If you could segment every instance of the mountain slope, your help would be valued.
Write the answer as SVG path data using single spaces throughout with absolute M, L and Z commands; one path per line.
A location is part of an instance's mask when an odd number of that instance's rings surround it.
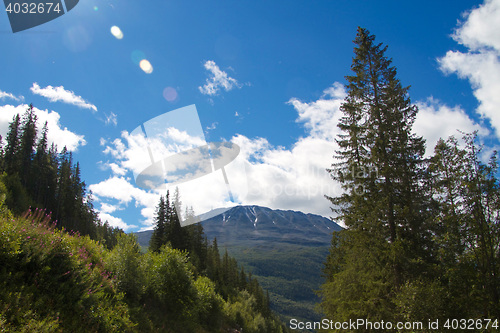
M 331 232 L 342 229 L 337 224 L 328 219 L 318 215 L 310 214 L 306 214 L 296 211 L 273 210 L 269 208 L 257 206 L 237 206 L 219 215 L 208 219 L 202 222 L 205 233 L 209 239 L 217 237 L 219 244 L 232 245 L 236 244 L 240 245 L 244 242 L 256 243 L 269 242 L 274 242 L 298 245 L 313 246 L 329 245 L 331 240 Z

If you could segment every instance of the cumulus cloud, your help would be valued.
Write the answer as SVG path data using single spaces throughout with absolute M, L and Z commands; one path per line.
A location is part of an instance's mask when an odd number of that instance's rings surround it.
M 152 225 L 154 214 L 154 208 L 157 204 L 158 198 L 158 194 L 156 193 L 145 191 L 134 186 L 129 178 L 115 175 L 99 183 L 90 185 L 89 189 L 94 195 L 96 202 L 101 203 L 101 208 L 98 210 L 101 217 L 104 216 L 108 217 L 108 222 L 110 215 L 109 214 L 119 209 L 118 207 L 134 202 L 136 207 L 141 206 L 139 207 L 149 208 L 141 211 L 141 212 L 145 219 L 142 224 Z M 105 200 L 113 200 L 118 202 L 113 205 Z M 113 223 L 119 223 L 121 220 L 113 220 Z M 129 225 L 128 227 L 134 227 Z
M 454 73 L 470 82 L 475 96 L 479 102 L 478 113 L 483 117 L 489 119 L 498 136 L 500 132 L 500 115 L 498 108 L 500 101 L 500 48 L 500 0 L 486 0 L 481 6 L 465 14 L 465 21 L 458 27 L 453 35 L 454 40 L 468 48 L 468 52 L 448 51 L 445 56 L 439 59 L 440 69 L 447 74 Z
M 484 136 L 488 135 L 490 131 L 476 123 L 467 115 L 463 109 L 458 106 L 450 107 L 430 97 L 427 101 L 418 102 L 419 111 L 414 123 L 413 129 L 416 134 L 426 139 L 426 156 L 432 155 L 437 141 L 441 138 L 445 139 L 452 135 L 459 139 L 463 136 L 459 131 L 467 133 L 471 133 L 477 130 L 479 135 Z
M 73 91 L 66 90 L 63 86 L 55 87 L 50 85 L 44 88 L 41 88 L 36 81 L 30 89 L 33 94 L 42 96 L 46 98 L 51 102 L 55 102 L 60 101 L 64 103 L 70 104 L 82 108 L 86 109 L 90 109 L 97 112 L 97 107 L 94 105 L 84 100 L 81 96 L 77 96 Z
M 333 140 L 338 133 L 337 122 L 338 124 L 340 113 L 338 112 L 332 113 L 333 109 L 338 111 L 346 95 L 346 93 L 343 85 L 337 82 L 329 88 L 323 91 L 323 95 L 319 100 L 309 103 L 305 103 L 295 98 L 290 99 L 289 104 L 293 105 L 298 113 L 297 123 L 298 122 L 304 123 L 305 128 L 309 130 L 309 135 L 324 139 Z
M 47 122 L 48 130 L 48 139 L 49 145 L 53 143 L 57 145 L 59 149 L 66 146 L 69 151 L 75 151 L 77 148 L 86 144 L 86 142 L 83 135 L 76 134 L 60 124 L 60 116 L 56 111 L 41 110 L 35 107 L 34 110 L 38 120 L 38 128 L 41 129 L 44 123 Z M 25 104 L 22 104 L 17 106 L 8 105 L 0 106 L 0 134 L 5 138 L 8 131 L 9 124 L 17 113 L 21 116 L 25 113 L 29 106 Z
M 126 223 L 120 218 L 111 215 L 103 212 L 98 212 L 98 217 L 101 221 L 106 222 L 112 227 L 117 227 L 125 231 L 132 228 L 136 228 L 138 226 L 134 225 L 130 225 Z
M 198 87 L 199 91 L 204 95 L 215 96 L 222 88 L 226 91 L 230 91 L 235 87 L 240 88 L 241 86 L 236 79 L 233 78 L 219 68 L 214 61 L 210 60 L 205 62 L 204 66 L 206 70 L 208 70 L 210 74 L 206 81 L 205 85 Z

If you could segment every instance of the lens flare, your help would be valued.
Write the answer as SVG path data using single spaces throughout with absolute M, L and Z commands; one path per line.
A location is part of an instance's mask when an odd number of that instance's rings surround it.
M 139 65 L 140 67 L 145 73 L 150 74 L 153 72 L 153 68 L 151 64 L 148 60 L 144 59 L 140 61 Z
M 63 36 L 63 42 L 67 48 L 74 52 L 80 52 L 85 51 L 89 47 L 92 42 L 91 36 L 88 32 L 84 27 L 79 25 L 68 28 Z
M 110 30 L 112 35 L 118 39 L 122 39 L 124 36 L 120 28 L 116 26 L 112 26 Z
M 177 90 L 172 87 L 166 87 L 163 91 L 163 97 L 169 102 L 173 102 L 177 99 L 178 95 Z

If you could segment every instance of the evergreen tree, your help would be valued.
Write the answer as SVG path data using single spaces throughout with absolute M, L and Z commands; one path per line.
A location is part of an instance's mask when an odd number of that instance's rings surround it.
M 4 160 L 5 154 L 5 152 L 3 138 L 0 134 L 0 172 L 6 171 L 5 170 Z
M 180 212 L 182 208 L 182 203 L 180 200 L 180 195 L 177 187 L 169 210 L 170 214 L 169 217 L 168 240 L 171 244 L 172 248 L 182 250 L 189 250 L 189 236 L 187 230 L 181 226 L 177 208 Z
M 162 195 L 159 202 L 157 207 L 155 219 L 155 227 L 152 234 L 149 245 L 150 251 L 155 252 L 159 252 L 160 248 L 165 244 L 166 240 L 166 235 L 167 213 L 167 205 Z M 166 198 L 168 203 L 168 192 Z
M 37 120 L 32 104 L 30 104 L 28 109 L 23 117 L 21 125 L 20 142 L 19 150 L 20 160 L 20 173 L 23 186 L 27 187 L 28 191 L 33 190 L 34 177 L 35 177 L 32 167 L 32 162 L 34 157 L 37 132 L 36 124 Z
M 430 169 L 433 177 L 433 196 L 439 208 L 434 220 L 437 225 L 436 242 L 439 247 L 439 256 L 443 285 L 447 292 L 450 305 L 447 310 L 450 316 L 476 318 L 483 316 L 499 316 L 500 274 L 499 262 L 500 258 L 500 222 L 498 217 L 500 210 L 500 188 L 496 175 L 497 171 L 496 152 L 492 155 L 488 164 L 482 163 L 479 159 L 481 148 L 475 144 L 475 134 L 464 136 L 465 148 L 460 148 L 457 140 L 452 136 L 446 141 L 440 140 L 436 146 Z
M 9 125 L 9 130 L 7 134 L 7 144 L 5 150 L 5 154 L 4 163 L 6 172 L 11 175 L 16 173 L 19 171 L 20 163 L 19 159 L 20 139 L 20 118 L 19 114 L 15 114 L 13 121 Z
M 429 226 L 431 217 L 427 211 L 428 199 L 427 190 L 423 185 L 425 162 L 423 158 L 425 147 L 424 140 L 412 134 L 411 129 L 418 110 L 411 102 L 408 93 L 409 87 L 403 87 L 397 77 L 397 71 L 386 56 L 387 46 L 375 43 L 375 37 L 365 29 L 359 28 L 356 36 L 352 69 L 354 75 L 346 77 L 348 94 L 341 108 L 343 114 L 338 127 L 344 132 L 336 139 L 339 146 L 336 157 L 337 161 L 329 171 L 333 179 L 339 181 L 345 191 L 340 197 L 330 198 L 337 219 L 347 227 L 335 240 L 325 270 L 328 275 L 323 291 L 323 307 L 330 317 L 341 319 L 366 318 L 387 320 L 393 315 L 394 303 L 391 299 L 406 281 L 427 274 L 430 269 L 427 264 L 433 256 L 432 235 Z
M 36 145 L 36 150 L 33 162 L 33 168 L 36 173 L 36 177 L 34 177 L 33 192 L 35 201 L 41 204 L 46 208 L 46 203 L 44 199 L 46 196 L 48 191 L 50 175 L 50 160 L 48 152 L 48 142 L 47 138 L 48 132 L 48 126 L 46 121 L 42 130 L 41 135 Z

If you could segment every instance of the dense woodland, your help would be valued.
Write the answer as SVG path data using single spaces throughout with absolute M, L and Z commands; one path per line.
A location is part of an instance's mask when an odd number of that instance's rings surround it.
M 5 145 L 0 151 L 0 331 L 5 332 L 285 332 L 286 328 L 269 309 L 269 296 L 263 291 L 258 282 L 238 266 L 237 262 L 226 253 L 220 255 L 215 238 L 209 245 L 200 223 L 181 228 L 176 210 L 168 195 L 160 198 L 156 214 L 155 233 L 148 251 L 141 251 L 134 235 L 129 235 L 100 221 L 92 205 L 92 198 L 80 176 L 80 165 L 73 162 L 71 153 L 64 148 L 60 152 L 54 145 L 47 147 L 47 125 L 38 133 L 36 116 L 31 105 L 24 115 L 15 117 L 9 127 Z M 179 195 L 177 191 L 173 199 L 180 208 Z M 195 218 L 190 209 L 186 211 L 188 218 Z
M 409 101 L 409 87 L 403 87 L 397 77 L 397 72 L 386 55 L 387 47 L 375 42 L 375 37 L 366 30 L 359 28 L 355 41 L 352 75 L 346 77 L 348 94 L 341 108 L 343 114 L 339 126 L 343 133 L 337 138 L 339 147 L 330 171 L 332 178 L 341 183 L 345 191 L 342 195 L 330 198 L 336 219 L 345 225 L 346 229 L 334 234 L 330 251 L 324 270 L 326 281 L 321 290 L 321 308 L 326 318 L 341 322 L 360 318 L 372 321 L 419 321 L 455 319 L 500 319 L 500 192 L 496 151 L 489 158 L 477 142 L 476 134 L 463 135 L 462 141 L 453 137 L 440 140 L 435 147 L 433 157 L 425 157 L 425 139 L 414 134 L 411 129 L 419 109 Z M 496 328 L 473 327 L 474 331 L 497 331 L 499 322 Z M 361 327 L 356 331 L 371 331 Z M 441 326 L 439 331 L 448 331 Z
M 37 122 L 37 118 L 31 104 L 22 117 L 16 115 L 9 126 L 9 130 L 5 139 L 5 146 L 0 148 L 0 180 L 5 186 L 7 195 L 5 201 L 6 206 L 16 215 L 26 212 L 30 207 L 45 209 L 56 223 L 57 227 L 77 231 L 82 235 L 87 235 L 95 240 L 99 240 L 110 249 L 116 244 L 116 235 L 123 231 L 110 227 L 107 222 L 102 223 L 98 218 L 93 206 L 91 193 L 87 193 L 85 182 L 81 180 L 79 163 L 74 163 L 72 153 L 67 151 L 66 146 L 59 151 L 56 145 L 48 146 L 48 128 L 46 122 L 40 132 Z

